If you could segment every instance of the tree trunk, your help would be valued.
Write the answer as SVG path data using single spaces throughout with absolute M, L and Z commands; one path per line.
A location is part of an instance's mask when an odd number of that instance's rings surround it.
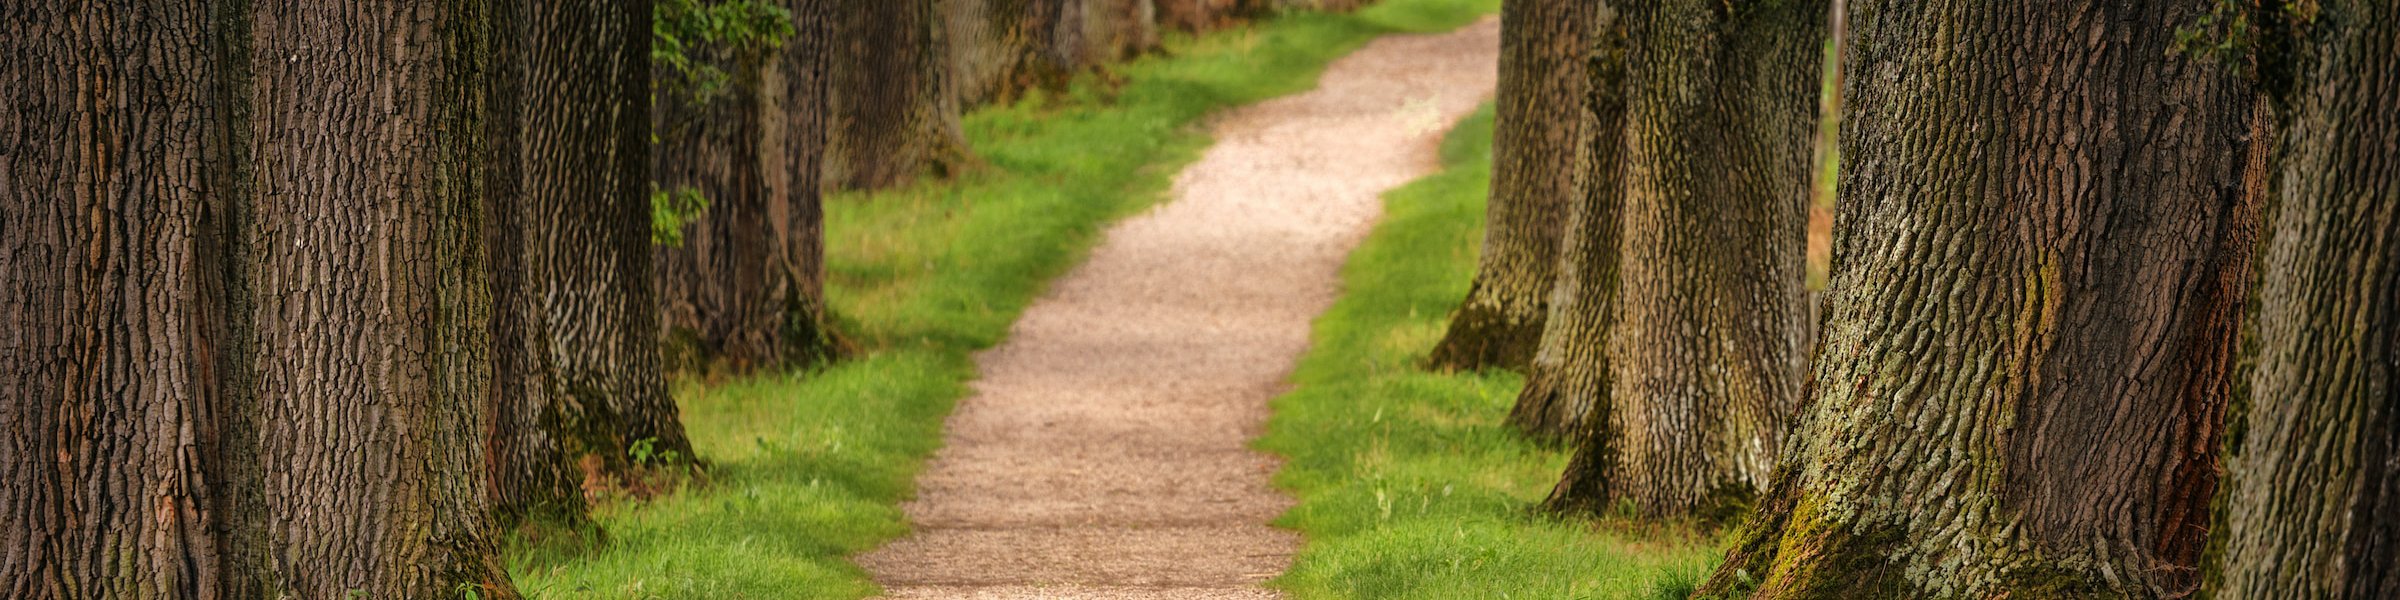
M 693 47 L 687 49 L 689 61 L 715 63 L 732 80 L 718 93 L 701 98 L 674 79 L 679 75 L 660 69 L 654 95 L 654 135 L 658 142 L 651 176 L 656 187 L 672 192 L 695 191 L 708 202 L 705 210 L 683 230 L 680 244 L 659 247 L 654 257 L 668 370 L 699 370 L 719 364 L 741 372 L 775 363 L 775 339 L 782 305 L 769 302 L 770 261 L 776 252 L 760 155 L 764 49 L 755 48 Z
M 655 453 L 692 454 L 661 370 L 658 315 L 651 276 L 652 232 L 649 178 L 651 2 L 578 1 L 530 3 L 525 22 L 527 62 L 523 97 L 525 195 L 528 235 L 527 265 L 549 334 L 549 356 L 561 402 L 564 450 L 586 470 L 586 486 L 605 485 L 631 468 L 629 448 L 646 440 Z
M 1825 2 L 1753 3 L 1734 6 L 1698 0 L 1669 5 L 1645 4 L 1629 7 L 1625 14 L 1628 39 L 1619 318 L 1608 338 L 1613 378 L 1609 402 L 1548 502 L 1552 509 L 1588 511 L 1626 507 L 1639 517 L 1722 519 L 1744 507 L 1766 483 L 1773 457 L 1798 409 L 1804 370 L 1804 248 L 1808 169 L 1826 10 Z
M 954 172 L 969 159 L 959 119 L 961 107 L 947 67 L 952 57 L 936 0 L 844 0 L 841 58 L 835 63 L 832 95 L 835 117 L 830 130 L 826 159 L 828 180 L 844 189 L 881 189 L 910 181 L 929 172 L 942 177 Z
M 1842 172 L 1830 295 L 1808 416 L 1764 503 L 1702 594 L 1754 591 L 1753 598 L 2174 597 L 2194 590 L 2245 279 L 2254 197 L 2243 179 L 2253 89 L 2231 69 L 2172 50 L 2179 29 L 2216 5 L 2206 0 L 2168 0 L 2104 4 L 1850 1 Z
M 766 114 L 768 143 L 763 151 L 765 182 L 779 248 L 773 268 L 777 283 L 769 300 L 779 307 L 778 346 L 782 363 L 802 366 L 834 358 L 842 346 L 830 326 L 824 292 L 823 161 L 830 118 L 830 84 L 833 55 L 839 47 L 833 34 L 840 17 L 836 0 L 784 0 L 784 6 L 794 18 L 795 36 L 785 44 L 769 68 L 770 109 Z
M 1526 434 L 1545 441 L 1577 441 L 1595 411 L 1605 409 L 1613 378 L 1607 352 L 1610 331 L 1616 319 L 1619 272 L 1618 256 L 1622 225 L 1625 47 L 1623 24 L 1612 9 L 1583 2 L 1561 2 L 1574 14 L 1558 16 L 1555 20 L 1583 20 L 1593 22 L 1581 119 L 1583 153 L 1574 170 L 1584 178 L 1574 184 L 1580 195 L 1571 206 L 1539 347 L 1526 370 L 1525 383 L 1507 421 Z
M 1133 59 L 1157 46 L 1158 38 L 1156 8 L 1152 0 L 1077 0 L 1084 3 L 1084 46 L 1079 53 L 1081 66 L 1094 67 Z
M 2400 211 L 2400 52 L 2400 3 L 2352 0 L 2320 3 L 2294 44 L 2296 87 L 2286 106 L 2276 208 L 2265 252 L 2255 337 L 2259 347 L 2239 449 L 2228 470 L 2227 548 L 2216 597 L 2231 599 L 2315 598 L 2360 600 L 2400 597 Z
M 1190 33 L 1199 33 L 1221 28 L 1235 21 L 1239 16 L 1240 1 L 1236 0 L 1156 0 L 1157 24 L 1163 28 L 1170 28 Z
M 255 7 L 254 167 L 259 183 L 249 262 L 257 297 L 255 358 L 262 443 L 257 459 L 269 477 L 268 534 L 281 595 L 331 599 L 357 593 L 379 598 L 456 597 L 471 588 L 483 597 L 514 597 L 488 523 L 483 443 L 491 372 L 490 299 L 481 250 L 483 207 L 480 62 L 487 53 L 479 5 L 442 3 L 343 5 L 267 0 Z
M 1500 74 L 1497 90 L 1492 181 L 1482 253 L 1469 293 L 1452 316 L 1447 333 L 1431 352 L 1426 366 L 1437 369 L 1523 368 L 1539 346 L 1561 237 L 1571 199 L 1582 196 L 1578 165 L 1585 153 L 1583 109 L 1591 31 L 1599 9 L 1592 3 L 1578 0 L 1510 0 L 1503 4 Z
M 566 453 L 564 416 L 549 363 L 550 339 L 529 267 L 523 133 L 526 7 L 522 1 L 492 3 L 491 56 L 486 65 L 485 129 L 483 250 L 490 277 L 493 378 L 490 390 L 491 431 L 487 434 L 487 467 L 495 525 L 505 529 L 533 520 L 577 525 L 587 518 L 579 473 Z
M 239 412 L 252 402 L 243 379 L 224 376 L 224 355 L 242 350 L 224 315 L 228 301 L 223 260 L 226 208 L 238 199 L 226 133 L 238 116 L 224 107 L 221 88 L 237 77 L 221 67 L 219 42 L 228 38 L 211 2 L 28 3 L 0 10 L 9 31 L 0 41 L 0 95 L 12 113 L 0 122 L 0 312 L 0 465 L 0 597 L 19 599 L 259 597 L 267 564 L 223 529 L 257 524 L 255 507 L 229 487 L 256 471 L 238 445 Z
M 1076 40 L 1056 25 L 1075 13 L 1068 10 L 1078 0 L 946 0 L 940 5 L 944 15 L 946 41 L 951 57 L 952 86 L 962 107 L 1011 102 L 1033 89 L 1062 89 L 1078 67 L 1071 44 Z

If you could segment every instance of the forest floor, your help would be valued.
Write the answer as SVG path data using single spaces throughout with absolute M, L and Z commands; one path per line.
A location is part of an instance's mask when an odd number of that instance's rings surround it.
M 1240 108 L 1213 122 L 1214 144 L 1177 178 L 1170 203 L 1117 224 L 1085 263 L 1060 279 L 1021 315 L 1003 344 L 979 356 L 976 389 L 949 417 L 944 446 L 917 481 L 917 497 L 904 506 L 914 532 L 858 560 L 896 598 L 1270 598 L 1277 594 L 1257 584 L 1282 572 L 1299 543 L 1297 534 L 1267 525 L 1293 503 L 1269 487 L 1277 461 L 1249 448 L 1309 341 L 1310 322 L 1336 299 L 1340 265 L 1381 213 L 1380 194 L 1436 170 L 1440 134 L 1474 109 L 1493 89 L 1499 39 L 1496 19 L 1487 18 L 1451 33 L 1381 38 L 1327 68 L 1313 91 Z

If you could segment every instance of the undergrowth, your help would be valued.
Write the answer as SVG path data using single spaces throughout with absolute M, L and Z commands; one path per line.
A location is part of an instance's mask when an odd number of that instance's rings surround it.
M 877 590 L 848 558 L 908 531 L 897 504 L 910 493 L 913 476 L 939 443 L 941 421 L 974 374 L 971 353 L 995 344 L 1048 280 L 1079 261 L 1104 225 L 1163 199 L 1174 173 L 1208 143 L 1203 122 L 1213 111 L 1306 89 L 1326 64 L 1380 34 L 1445 30 L 1497 10 L 1497 0 L 1389 0 L 1353 14 L 1291 13 L 1253 27 L 1168 40 L 1165 51 L 1081 80 L 1064 92 L 977 111 L 964 120 L 970 143 L 985 165 L 953 180 L 827 200 L 828 301 L 861 352 L 845 362 L 811 371 L 675 384 L 695 450 L 712 466 L 706 483 L 652 500 L 603 504 L 594 515 L 607 540 L 598 546 L 516 540 L 508 551 L 512 577 L 527 595 L 551 598 L 860 598 Z

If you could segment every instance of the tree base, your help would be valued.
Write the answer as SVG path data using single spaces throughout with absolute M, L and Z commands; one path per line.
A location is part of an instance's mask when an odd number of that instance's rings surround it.
M 1435 346 L 1424 363 L 1426 369 L 1441 371 L 1468 371 L 1492 369 L 1524 370 L 1537 350 L 1544 327 L 1546 308 L 1541 306 L 1529 307 L 1531 317 L 1513 318 L 1494 308 L 1474 302 L 1470 293 L 1470 302 L 1454 313 L 1445 337 Z

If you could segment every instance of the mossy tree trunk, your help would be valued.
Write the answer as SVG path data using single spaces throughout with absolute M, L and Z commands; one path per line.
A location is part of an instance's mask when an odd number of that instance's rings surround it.
M 2195 590 L 2245 280 L 2256 194 L 2244 178 L 2254 91 L 2232 68 L 2174 50 L 2176 31 L 2216 5 L 2208 0 L 2168 0 L 2105 4 L 1849 1 L 1843 154 L 1832 279 L 1808 413 L 1770 491 L 1701 595 L 1749 595 L 1753 598 L 2177 597 Z
M 840 189 L 882 189 L 914 180 L 922 175 L 948 176 L 970 161 L 960 122 L 961 105 L 948 64 L 952 59 L 942 10 L 936 0 L 843 0 L 839 33 L 840 51 L 833 68 L 832 90 L 833 114 L 827 145 L 827 182 Z
M 1537 351 L 1527 366 L 1524 385 L 1507 421 L 1530 436 L 1547 441 L 1578 442 L 1594 412 L 1606 408 L 1613 378 L 1608 357 L 1609 332 L 1617 317 L 1618 255 L 1622 224 L 1625 46 L 1623 22 L 1609 9 L 1575 1 L 1577 14 L 1562 18 L 1593 20 L 1582 120 L 1584 150 L 1576 166 L 1578 195 L 1570 206 L 1546 320 Z
M 1158 42 L 1157 9 L 1152 0 L 1078 0 L 1084 3 L 1083 46 L 1078 54 L 1083 67 L 1095 67 L 1132 59 L 1156 47 Z
M 2258 351 L 2238 453 L 2229 465 L 2224 558 L 2215 597 L 2227 599 L 2317 598 L 2358 600 L 2400 597 L 2400 154 L 2400 3 L 2352 0 L 2317 3 L 2290 49 L 2298 60 L 2285 115 L 2275 205 L 2264 253 L 2255 335 Z
M 565 452 L 585 469 L 586 486 L 611 486 L 631 474 L 630 448 L 646 441 L 654 453 L 673 452 L 691 456 L 677 408 L 667 391 L 661 363 L 658 306 L 652 279 L 652 218 L 649 194 L 651 3 L 646 1 L 578 0 L 528 3 L 524 21 L 526 69 L 522 91 L 524 203 L 528 232 L 527 267 L 545 324 Z
M 1622 182 L 1623 215 L 1617 321 L 1608 335 L 1612 390 L 1548 504 L 1554 510 L 1598 511 L 1625 508 L 1640 518 L 1718 520 L 1745 506 L 1763 485 L 1790 422 L 1797 417 L 1804 371 L 1804 240 L 1809 158 L 1827 3 L 1694 1 L 1632 5 L 1623 13 L 1627 34 Z
M 1545 321 L 1559 245 L 1571 202 L 1583 195 L 1579 164 L 1585 153 L 1583 102 L 1587 85 L 1586 60 L 1591 48 L 1590 34 L 1599 10 L 1595 3 L 1578 0 L 1510 0 L 1501 7 L 1502 46 L 1497 87 L 1492 181 L 1481 257 L 1468 294 L 1451 317 L 1448 330 L 1429 355 L 1426 366 L 1437 369 L 1523 368 L 1537 350 Z
M 770 303 L 779 306 L 776 347 L 781 364 L 808 365 L 837 357 L 844 345 L 831 326 L 824 290 L 825 251 L 823 189 L 827 126 L 831 119 L 830 88 L 832 61 L 839 47 L 833 35 L 840 17 L 836 0 L 784 0 L 784 6 L 794 18 L 795 34 L 779 52 L 767 70 L 771 96 L 766 117 L 766 144 L 761 153 L 772 222 L 779 250 L 773 268 L 776 284 L 770 291 Z
M 243 124 L 225 100 L 239 78 L 239 65 L 226 65 L 220 44 L 235 40 L 241 15 L 219 15 L 220 2 L 22 3 L 1 10 L 0 99 L 12 112 L 0 121 L 0 349 L 0 597 L 20 599 L 264 597 L 271 572 L 257 538 L 262 520 L 256 463 L 243 332 L 228 317 L 242 293 L 228 268 L 233 210 L 245 201 L 230 133 Z

